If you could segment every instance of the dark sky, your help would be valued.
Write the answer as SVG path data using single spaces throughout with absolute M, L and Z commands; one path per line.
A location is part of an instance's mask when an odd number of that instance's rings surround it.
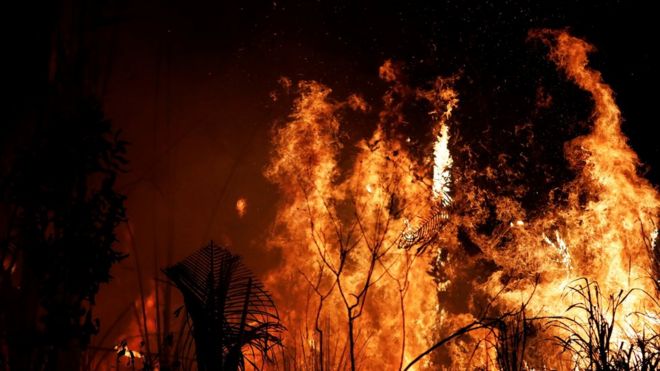
M 544 48 L 525 40 L 530 28 L 566 28 L 598 47 L 591 61 L 613 88 L 625 119 L 624 129 L 644 163 L 651 166 L 649 176 L 657 185 L 660 179 L 656 130 L 657 74 L 652 56 L 657 43 L 657 15 L 646 2 L 618 1 L 436 1 L 427 3 L 404 1 L 282 1 L 260 2 L 236 1 L 115 1 L 93 2 L 105 21 L 88 32 L 87 46 L 101 77 L 98 92 L 106 113 L 129 143 L 130 171 L 120 179 L 120 189 L 128 194 L 129 219 L 147 276 L 165 264 L 167 244 L 174 246 L 173 260 L 181 259 L 212 238 L 233 247 L 257 273 L 277 264 L 277 254 L 263 250 L 263 241 L 274 215 L 278 192 L 261 175 L 267 160 L 272 123 L 286 117 L 290 101 L 272 102 L 269 97 L 280 76 L 317 80 L 332 87 L 338 100 L 355 91 L 376 107 L 387 86 L 378 79 L 378 68 L 386 58 L 404 62 L 411 82 L 420 85 L 439 75 L 461 74 L 457 87 L 461 100 L 455 123 L 465 138 L 475 137 L 488 129 L 494 137 L 484 139 L 495 145 L 506 142 L 512 126 L 537 120 L 537 134 L 557 146 L 541 150 L 549 159 L 561 157 L 561 143 L 580 133 L 588 116 L 589 102 L 546 61 Z M 8 53 L 3 58 L 11 62 L 6 89 L 27 97 L 37 67 L 39 34 L 33 28 L 49 20 L 48 15 L 37 15 L 32 4 L 19 4 L 4 13 Z M 106 308 L 106 324 L 117 310 L 135 298 L 135 263 L 131 257 L 114 269 L 116 280 L 101 291 L 100 306 Z M 539 86 L 559 94 L 557 110 L 551 117 L 535 117 L 532 112 Z M 346 131 L 356 139 L 376 122 L 347 124 Z M 238 218 L 233 208 L 238 196 L 248 200 L 246 217 Z M 50 3 L 44 11 L 58 8 Z
M 378 2 L 246 2 L 242 1 L 126 2 L 110 2 L 106 11 L 119 19 L 97 48 L 112 61 L 103 101 L 108 115 L 131 142 L 132 171 L 125 181 L 142 202 L 146 197 L 147 179 L 167 189 L 167 152 L 173 160 L 174 208 L 184 207 L 177 215 L 192 225 L 175 222 L 181 243 L 195 246 L 209 238 L 229 238 L 235 245 L 250 245 L 240 228 L 267 228 L 276 194 L 260 175 L 266 163 L 269 130 L 274 120 L 286 116 L 290 101 L 272 105 L 268 95 L 280 76 L 318 80 L 333 88 L 338 99 L 357 91 L 376 107 L 386 85 L 378 80 L 377 68 L 387 58 L 405 63 L 411 80 L 417 83 L 461 72 L 458 87 L 462 102 L 457 116 L 466 134 L 491 126 L 502 130 L 531 119 L 529 114 L 539 85 L 568 89 L 572 89 L 545 59 L 545 50 L 525 40 L 529 30 L 540 27 L 565 28 L 594 44 L 598 50 L 592 57 L 592 64 L 603 72 L 605 80 L 613 86 L 626 120 L 624 128 L 644 162 L 651 165 L 659 153 L 654 134 L 654 90 L 657 80 L 651 57 L 655 34 L 652 13 L 648 8 L 625 1 L 566 2 L 496 1 Z M 543 131 L 565 140 L 577 134 L 571 120 L 585 120 L 584 115 L 565 113 Z M 237 222 L 232 206 L 240 195 L 248 197 L 249 209 L 247 218 Z M 654 168 L 649 176 L 658 183 L 658 170 Z M 140 204 L 134 211 L 149 209 Z M 576 101 L 585 98 L 575 93 Z M 572 108 L 571 100 L 562 103 Z

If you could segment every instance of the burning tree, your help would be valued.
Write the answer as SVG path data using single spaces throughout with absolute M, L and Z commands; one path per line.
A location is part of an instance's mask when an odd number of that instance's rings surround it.
M 321 369 L 331 369 L 334 363 L 332 359 L 326 359 L 329 348 L 324 350 L 324 335 L 329 338 L 336 334 L 325 334 L 321 321 L 324 303 L 332 295 L 338 293 L 344 308 L 345 320 L 348 329 L 347 340 L 348 362 L 351 370 L 355 370 L 358 356 L 357 343 L 358 328 L 357 321 L 363 314 L 371 286 L 376 286 L 386 274 L 396 281 L 399 289 L 404 339 L 405 335 L 404 297 L 407 291 L 409 271 L 411 267 L 410 260 L 400 281 L 385 265 L 384 258 L 396 245 L 396 241 L 386 240 L 394 212 L 384 212 L 385 208 L 375 210 L 376 214 L 372 220 L 368 221 L 363 220 L 361 214 L 364 210 L 364 205 L 351 204 L 352 217 L 342 219 L 337 213 L 337 209 L 326 204 L 326 215 L 316 216 L 311 213 L 311 205 L 308 206 L 310 228 L 309 232 L 314 245 L 318 249 L 319 269 L 314 277 L 308 277 L 304 272 L 300 272 L 317 296 L 318 304 L 315 315 L 314 328 L 318 336 L 318 361 L 313 362 Z M 328 235 L 315 227 L 319 217 L 327 217 L 332 221 L 334 230 Z M 354 272 L 347 274 L 353 265 L 358 264 L 362 270 L 359 275 Z M 405 349 L 405 343 L 402 343 L 402 353 Z M 358 259 L 363 262 L 355 264 Z M 391 192 L 391 203 L 394 196 Z M 331 246 L 338 246 L 334 250 Z M 341 353 L 340 358 L 345 356 Z
M 503 150 L 486 148 L 485 155 L 447 125 L 458 102 L 452 79 L 436 79 L 426 90 L 407 86 L 398 64 L 388 61 L 380 69 L 381 78 L 390 84 L 373 133 L 369 137 L 351 142 L 340 124 L 354 119 L 348 108 L 369 114 L 371 108 L 355 94 L 343 101 L 333 100 L 329 87 L 310 81 L 300 81 L 290 120 L 274 129 L 274 155 L 265 175 L 279 187 L 284 196 L 269 243 L 282 252 L 282 266 L 266 280 L 280 301 L 291 305 L 285 320 L 292 333 L 285 342 L 309 353 L 291 355 L 299 364 L 323 368 L 346 368 L 359 366 L 361 354 L 374 368 L 406 364 L 438 340 L 452 336 L 455 330 L 477 323 L 479 328 L 434 351 L 421 367 L 440 364 L 450 368 L 491 367 L 561 367 L 572 364 L 575 356 L 562 351 L 562 346 L 543 340 L 556 336 L 567 339 L 556 326 L 525 327 L 529 319 L 558 317 L 578 299 L 563 294 L 579 276 L 598 284 L 602 292 L 616 296 L 621 289 L 628 294 L 617 308 L 625 315 L 613 318 L 612 338 L 629 350 L 636 340 L 621 329 L 624 318 L 633 333 L 657 333 L 656 279 L 657 231 L 660 197 L 651 184 L 637 173 L 639 161 L 621 130 L 621 116 L 612 91 L 598 72 L 587 66 L 591 45 L 562 31 L 545 30 L 530 32 L 530 40 L 541 40 L 550 50 L 550 60 L 594 102 L 591 131 L 564 144 L 567 177 L 554 181 L 548 195 L 542 195 L 527 178 L 525 164 L 515 164 Z M 426 108 L 431 118 L 426 135 L 416 136 L 409 131 L 404 106 L 413 102 Z M 535 110 L 551 107 L 554 100 L 541 94 Z M 521 151 L 534 151 L 533 133 L 529 133 Z M 402 346 L 401 354 L 392 355 L 393 341 Z M 504 318 L 510 322 L 484 322 L 483 318 Z M 522 304 L 525 310 L 517 322 L 512 320 Z M 330 352 L 328 331 L 333 333 L 335 348 Z M 537 171 L 545 169 L 542 164 L 526 163 Z M 515 130 L 524 133 L 531 127 L 520 127 Z
M 352 94 L 344 102 L 330 98 L 331 89 L 315 82 L 303 81 L 298 84 L 299 94 L 289 122 L 275 129 L 273 160 L 266 171 L 266 176 L 280 187 L 285 196 L 271 244 L 282 249 L 283 267 L 266 280 L 280 301 L 290 303 L 294 309 L 287 312 L 285 319 L 290 332 L 286 340 L 294 367 L 329 369 L 356 369 L 367 362 L 374 367 L 403 366 L 411 356 L 428 345 L 428 331 L 436 323 L 436 284 L 427 273 L 436 253 L 416 254 L 403 248 L 416 238 L 410 220 L 426 216 L 430 204 L 447 206 L 449 194 L 441 182 L 448 182 L 450 161 L 446 148 L 449 138 L 446 123 L 457 100 L 449 79 L 436 79 L 429 90 L 413 89 L 398 81 L 401 73 L 396 63 L 388 62 L 381 69 L 381 77 L 392 85 L 385 97 L 377 128 L 371 137 L 354 143 L 356 150 L 347 155 L 342 150 L 345 138 L 339 127 L 351 110 L 368 113 L 370 108 L 362 98 Z M 410 141 L 396 132 L 404 125 L 401 98 L 424 101 L 429 104 L 436 148 L 435 167 L 414 159 L 407 149 Z M 344 172 L 340 162 L 341 156 L 350 156 L 353 166 Z M 376 358 L 366 357 L 394 347 L 401 351 Z M 407 321 L 406 312 L 429 314 Z M 302 306 L 291 301 L 302 297 L 307 298 Z

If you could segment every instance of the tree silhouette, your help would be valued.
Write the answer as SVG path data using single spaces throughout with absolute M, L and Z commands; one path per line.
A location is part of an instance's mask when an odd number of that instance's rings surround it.
M 176 265 L 165 269 L 165 273 L 179 289 L 183 295 L 186 310 L 192 321 L 192 332 L 196 347 L 198 370 L 244 370 L 246 361 L 259 370 L 258 361 L 267 362 L 273 359 L 273 350 L 281 345 L 279 335 L 283 329 L 279 322 L 279 317 L 272 299 L 263 286 L 241 262 L 239 257 L 232 254 L 227 250 L 211 243 Z
M 10 166 L 0 179 L 0 267 L 0 295 L 4 304 L 0 306 L 0 341 L 6 344 L 6 362 L 12 370 L 51 369 L 75 369 L 80 361 L 80 353 L 89 342 L 91 336 L 98 331 L 99 321 L 93 318 L 92 309 L 100 284 L 110 280 L 109 269 L 124 256 L 112 247 L 116 241 L 115 228 L 125 220 L 124 196 L 114 191 L 115 180 L 124 163 L 125 142 L 120 141 L 94 100 L 68 98 L 54 101 L 44 122 L 34 126 L 33 134 L 25 148 L 9 160 Z

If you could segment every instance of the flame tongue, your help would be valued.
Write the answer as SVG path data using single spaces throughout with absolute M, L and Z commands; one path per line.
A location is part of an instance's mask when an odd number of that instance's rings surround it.
M 637 155 L 627 144 L 627 139 L 621 131 L 621 116 L 611 88 L 603 82 L 600 72 L 588 68 L 587 54 L 594 49 L 591 45 L 564 32 L 543 30 L 531 34 L 551 45 L 551 58 L 566 75 L 581 88 L 591 94 L 594 104 L 592 133 L 569 142 L 566 148 L 567 158 L 574 160 L 583 159 L 584 163 L 576 180 L 568 186 L 573 194 L 586 191 L 591 194 L 590 200 L 584 209 L 575 204 L 565 211 L 565 217 L 575 220 L 570 243 L 590 254 L 582 254 L 584 258 L 596 258 L 581 261 L 580 274 L 592 277 L 612 290 L 632 286 L 653 291 L 648 279 L 651 259 L 647 237 L 655 228 L 660 208 L 660 199 L 657 192 L 649 182 L 636 173 L 639 162 Z
M 594 49 L 591 45 L 564 32 L 542 30 L 530 34 L 551 46 L 550 57 L 567 76 L 582 89 L 590 94 L 594 103 L 592 133 L 567 143 L 565 156 L 572 160 L 583 159 L 584 163 L 576 180 L 569 185 L 573 200 L 577 200 L 579 191 L 591 193 L 590 201 L 582 208 L 577 202 L 562 211 L 563 217 L 570 221 L 565 242 L 577 252 L 576 273 L 597 282 L 604 293 L 614 294 L 620 290 L 636 288 L 651 293 L 655 291 L 651 275 L 653 270 L 652 244 L 649 236 L 656 227 L 660 210 L 660 197 L 651 184 L 636 173 L 639 162 L 637 155 L 627 144 L 627 139 L 621 130 L 621 115 L 610 87 L 604 83 L 600 73 L 588 67 L 587 54 Z M 639 333 L 649 324 L 631 315 L 636 312 L 643 313 L 653 307 L 652 301 L 643 293 L 635 290 L 623 305 L 622 313 L 630 317 L 624 322 L 620 319 L 613 339 L 624 342 L 624 332 L 631 331 Z
M 437 137 L 434 147 L 433 188 L 432 186 L 433 196 L 436 200 L 439 198 L 444 206 L 448 206 L 451 202 L 450 189 L 451 175 L 450 171 L 453 161 L 448 146 L 449 138 L 447 125 L 443 123 L 441 126 L 440 133 Z
M 431 174 L 424 161 L 411 158 L 406 143 L 399 142 L 398 135 L 391 135 L 400 124 L 402 104 L 394 97 L 428 100 L 442 118 L 436 125 L 439 141 L 435 168 L 442 184 L 437 184 L 444 200 L 448 192 L 451 158 L 449 154 L 446 120 L 456 102 L 455 93 L 443 97 L 449 86 L 439 85 L 428 91 L 415 91 L 399 83 L 397 66 L 389 61 L 381 67 L 381 76 L 393 85 L 384 98 L 385 106 L 376 129 L 370 137 L 358 142 L 356 159 L 349 169 L 341 169 L 336 161 L 343 146 L 338 142 L 342 113 L 347 109 L 369 109 L 355 94 L 345 102 L 331 100 L 328 87 L 312 82 L 301 82 L 290 121 L 275 131 L 273 159 L 264 174 L 283 191 L 284 200 L 278 212 L 275 232 L 269 241 L 272 247 L 282 246 L 283 257 L 282 266 L 267 279 L 279 303 L 286 303 L 285 320 L 289 333 L 288 344 L 290 349 L 303 347 L 318 357 L 324 351 L 324 360 L 331 369 L 346 367 L 347 318 L 354 315 L 356 331 L 352 336 L 356 348 L 363 349 L 359 359 L 386 368 L 399 364 L 403 365 L 430 345 L 437 312 L 436 285 L 427 272 L 432 256 L 416 257 L 408 251 L 395 249 L 409 219 L 425 215 L 429 208 Z M 297 354 L 295 362 L 302 364 L 309 361 Z M 385 353 L 381 350 L 393 347 L 398 350 Z
M 357 94 L 344 101 L 333 100 L 328 87 L 311 81 L 298 83 L 298 95 L 288 122 L 275 130 L 273 155 L 265 174 L 284 194 L 268 244 L 282 252 L 282 265 L 266 279 L 282 310 L 289 333 L 287 341 L 295 365 L 310 365 L 322 358 L 326 369 L 348 368 L 350 342 L 361 352 L 353 358 L 369 367 L 391 369 L 393 365 L 404 365 L 442 336 L 482 315 L 486 302 L 493 311 L 519 307 L 534 292 L 527 308 L 537 316 L 562 315 L 574 301 L 565 288 L 581 276 L 598 283 L 604 295 L 635 287 L 654 293 L 653 281 L 648 277 L 655 264 L 651 255 L 660 208 L 660 198 L 651 184 L 637 174 L 638 159 L 621 131 L 621 117 L 610 87 L 603 82 L 600 74 L 587 66 L 590 45 L 563 32 L 542 30 L 529 34 L 548 43 L 551 58 L 569 78 L 594 98 L 593 131 L 566 144 L 566 155 L 578 176 L 563 187 L 569 201 L 561 205 L 547 205 L 542 212 L 529 216 L 517 197 L 489 192 L 476 185 L 477 166 L 461 159 L 458 172 L 450 151 L 449 119 L 458 102 L 451 79 L 437 79 L 430 90 L 414 89 L 400 82 L 400 68 L 389 60 L 379 70 L 381 78 L 391 84 L 373 134 L 353 148 L 344 148 L 340 135 L 346 109 L 365 111 L 371 109 Z M 429 143 L 428 158 L 415 158 L 397 133 L 404 122 L 402 104 L 418 98 L 430 105 L 434 143 Z M 493 347 L 474 338 L 448 344 L 432 360 L 455 369 L 488 365 L 496 355 Z M 527 354 L 532 367 L 569 367 L 573 360 L 558 356 L 560 350 L 549 346 Z M 391 248 L 418 242 L 417 233 L 432 233 L 442 243 L 418 256 L 406 249 Z M 626 342 L 626 334 L 652 325 L 637 318 L 621 316 L 613 339 Z M 649 310 L 651 300 L 636 290 L 627 299 L 622 307 L 624 314 Z M 340 167 L 338 161 L 341 151 L 356 151 L 352 164 Z M 493 213 L 497 223 L 492 229 L 480 228 Z M 465 351 L 472 346 L 485 348 L 483 352 Z M 489 169 L 492 173 L 509 169 Z

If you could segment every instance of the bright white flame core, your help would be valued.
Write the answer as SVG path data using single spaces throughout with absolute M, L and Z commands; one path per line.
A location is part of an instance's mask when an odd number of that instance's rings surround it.
M 446 124 L 442 124 L 439 134 L 434 145 L 434 156 L 433 179 L 432 193 L 434 199 L 440 199 L 443 206 L 448 206 L 452 200 L 449 194 L 450 189 L 451 177 L 450 171 L 453 161 L 448 146 L 449 137 L 448 132 L 448 127 Z

